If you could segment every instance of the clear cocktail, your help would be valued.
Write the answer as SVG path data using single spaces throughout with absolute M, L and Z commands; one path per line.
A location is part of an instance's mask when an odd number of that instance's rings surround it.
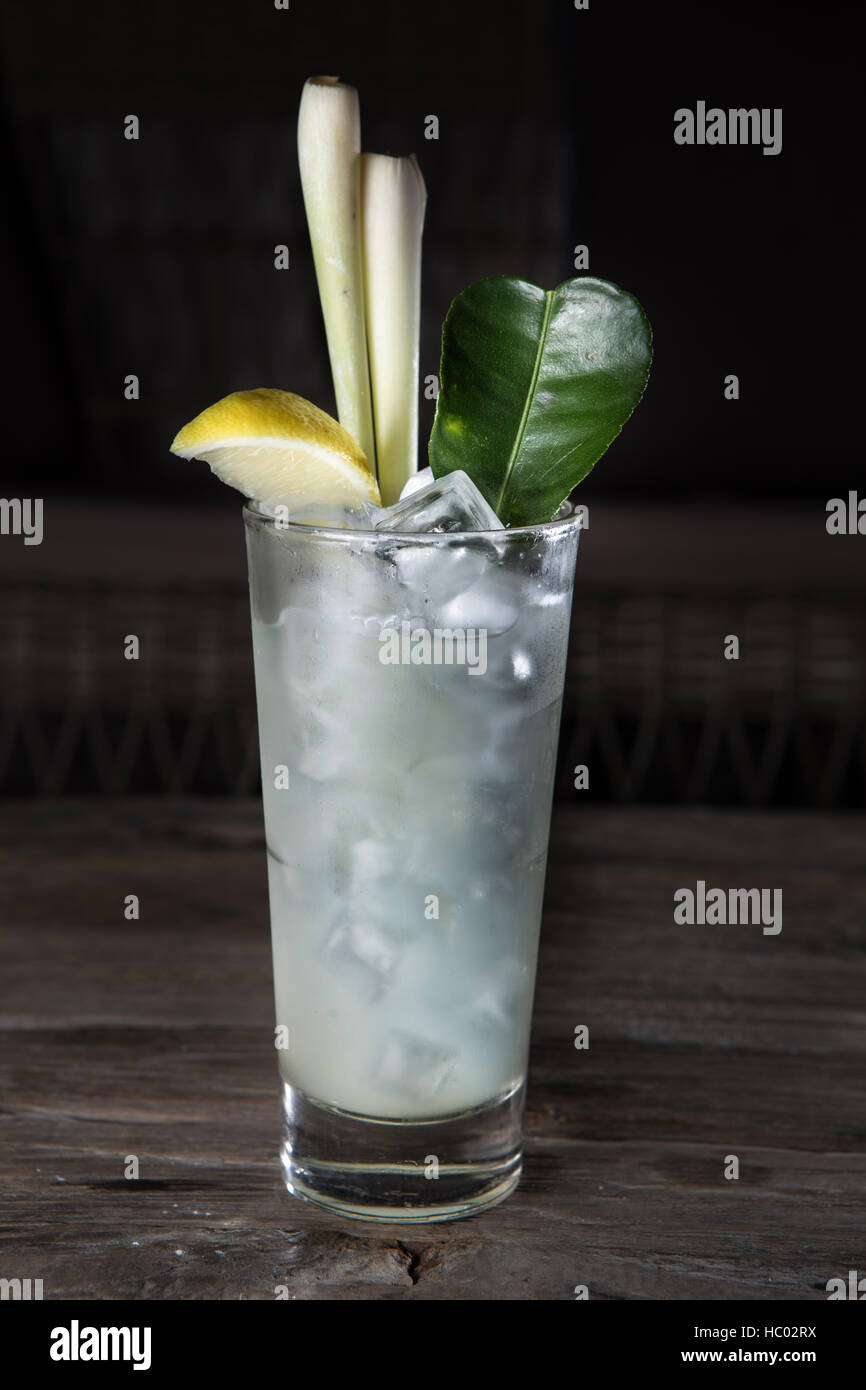
M 578 527 L 573 515 L 537 528 L 482 533 L 380 534 L 279 525 L 266 512 L 250 505 L 246 516 L 270 894 L 280 1068 L 284 1083 L 308 1101 L 367 1121 L 430 1122 L 509 1104 L 516 1124 L 508 1151 L 479 1156 L 516 1180 L 519 1161 L 519 1096 L 525 1075 Z M 292 1134 L 283 1162 L 324 1199 L 336 1184 L 343 1202 L 375 1208 L 380 1182 L 362 1165 L 352 1178 L 337 1181 L 320 1154 L 299 1152 Z M 406 1206 L 438 1207 L 437 1184 L 422 1175 L 428 1153 L 436 1154 L 440 1181 L 467 1159 L 428 1131 L 419 1153 L 406 1133 L 402 1164 L 418 1166 L 416 1191 L 405 1193 Z M 501 1184 L 501 1172 L 466 1173 L 462 1199 L 451 1174 L 449 1201 L 478 1202 Z M 488 1123 L 498 1134 L 503 1118 L 494 1112 Z
M 651 361 L 651 329 L 639 302 L 611 282 L 581 275 L 547 290 L 511 274 L 484 278 L 456 295 L 444 320 L 439 375 L 424 377 L 437 402 L 425 463 L 419 468 L 421 246 L 427 191 L 415 158 L 361 152 L 358 93 L 329 75 L 307 80 L 297 120 L 299 168 L 339 418 L 280 386 L 234 390 L 181 428 L 170 446 L 179 457 L 201 459 L 248 498 L 247 533 L 284 1127 L 281 1158 L 288 1190 L 359 1218 L 426 1221 L 470 1214 L 507 1196 L 520 1174 L 525 1073 L 579 522 L 568 499 L 621 429 L 643 394 Z

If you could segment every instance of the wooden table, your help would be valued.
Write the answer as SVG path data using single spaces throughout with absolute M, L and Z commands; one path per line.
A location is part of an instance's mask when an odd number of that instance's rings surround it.
M 3 946 L 0 1276 L 43 1278 L 44 1298 L 273 1299 L 280 1284 L 296 1299 L 571 1299 L 581 1283 L 593 1299 L 824 1299 L 827 1279 L 866 1268 L 864 1244 L 866 997 L 866 818 L 675 809 L 559 807 L 555 816 L 531 1055 L 525 1170 L 510 1201 L 480 1218 L 427 1228 L 353 1225 L 293 1199 L 281 1189 L 264 850 L 259 806 L 249 801 L 154 800 L 8 802 L 0 808 Z M 699 879 L 714 887 L 780 887 L 784 896 L 783 931 L 770 937 L 754 926 L 680 926 L 673 921 L 673 893 Z M 140 920 L 123 917 L 128 894 L 140 896 Z M 590 1049 L 573 1046 L 578 1024 L 589 1025 Z M 739 1157 L 739 1179 L 725 1178 L 727 1155 Z M 138 1180 L 123 1176 L 132 1155 L 139 1160 Z

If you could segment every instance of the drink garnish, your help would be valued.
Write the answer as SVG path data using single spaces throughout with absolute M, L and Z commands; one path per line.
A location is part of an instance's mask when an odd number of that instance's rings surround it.
M 359 445 L 337 421 L 298 395 L 276 389 L 260 388 L 234 393 L 213 404 L 184 426 L 172 442 L 171 451 L 181 457 L 203 459 L 221 480 L 250 497 L 266 503 L 286 503 L 292 511 L 320 503 L 359 507 L 363 502 L 380 502 L 376 480 Z
M 437 477 L 458 469 L 466 472 L 507 527 L 550 521 L 574 487 L 586 476 L 620 430 L 644 393 L 652 357 L 651 330 L 644 311 L 634 298 L 609 282 L 589 277 L 572 278 L 550 292 L 515 277 L 502 275 L 475 282 L 454 299 L 443 326 L 439 397 L 429 447 L 431 468 Z

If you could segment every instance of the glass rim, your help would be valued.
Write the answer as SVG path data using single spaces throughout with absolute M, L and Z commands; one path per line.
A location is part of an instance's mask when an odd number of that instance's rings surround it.
M 518 527 L 489 530 L 442 532 L 409 532 L 333 527 L 289 521 L 285 526 L 276 527 L 275 519 L 259 509 L 259 503 L 254 499 L 247 499 L 242 508 L 245 519 L 249 517 L 261 522 L 281 535 L 292 533 L 316 537 L 325 540 L 345 543 L 352 540 L 365 541 L 389 541 L 398 540 L 415 543 L 454 543 L 464 545 L 476 538 L 488 540 L 516 537 L 547 537 L 582 529 L 582 516 L 577 513 L 577 506 L 569 498 L 563 503 L 556 517 L 550 521 Z

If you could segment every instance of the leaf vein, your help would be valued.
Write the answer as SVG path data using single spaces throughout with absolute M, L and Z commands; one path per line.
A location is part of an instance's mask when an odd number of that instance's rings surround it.
M 515 463 L 519 454 L 535 395 L 548 329 L 553 307 L 554 291 L 545 291 L 545 303 L 544 314 L 534 363 L 532 376 L 515 439 L 511 449 L 494 510 L 500 516 L 502 507 Z

